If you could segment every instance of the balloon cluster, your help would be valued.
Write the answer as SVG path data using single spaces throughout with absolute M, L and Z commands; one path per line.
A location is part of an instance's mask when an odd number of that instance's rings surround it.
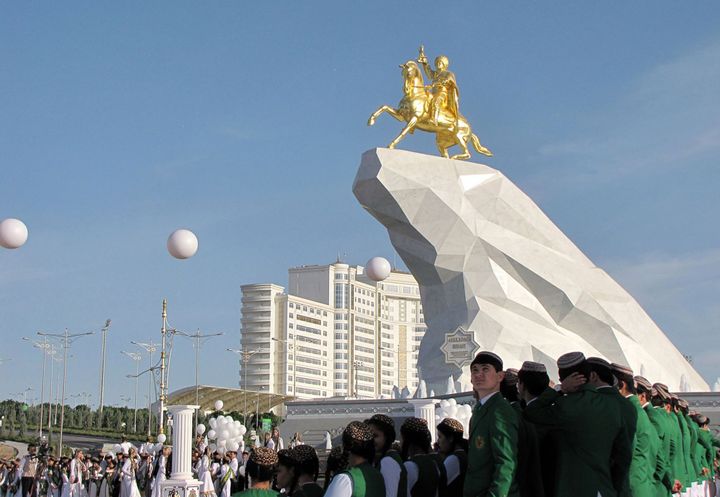
M 196 428 L 196 434 L 201 436 L 206 433 L 207 438 L 211 442 L 208 447 L 213 451 L 217 451 L 222 454 L 228 451 L 237 451 L 244 446 L 244 440 L 243 438 L 247 431 L 246 427 L 238 420 L 234 420 L 231 416 L 219 415 L 218 417 L 210 418 L 208 422 L 210 429 L 206 432 L 206 426 L 202 424 L 198 424 Z M 222 401 L 218 401 L 214 404 L 217 411 L 221 410 L 223 406 Z
M 464 437 L 468 439 L 469 431 L 469 425 L 472 414 L 472 409 L 470 405 L 464 404 L 458 404 L 455 399 L 452 398 L 447 400 L 442 400 L 437 408 L 435 417 L 436 423 L 440 423 L 444 418 L 453 418 L 459 421 L 464 426 Z

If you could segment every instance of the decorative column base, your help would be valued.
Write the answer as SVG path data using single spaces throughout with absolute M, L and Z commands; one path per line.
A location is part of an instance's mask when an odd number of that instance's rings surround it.
M 436 439 L 435 407 L 437 400 L 433 399 L 429 399 L 408 399 L 408 402 L 414 406 L 415 413 L 415 417 L 421 418 L 426 420 L 431 435 L 432 443 L 434 443 Z
M 181 480 L 169 479 L 161 483 L 161 497 L 199 497 L 201 482 L 195 479 Z

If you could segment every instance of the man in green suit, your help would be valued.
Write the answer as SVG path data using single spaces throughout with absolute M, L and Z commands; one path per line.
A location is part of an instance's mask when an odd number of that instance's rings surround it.
M 672 416 L 674 417 L 680 433 L 680 451 L 678 465 L 682 475 L 681 481 L 683 485 L 683 490 L 689 489 L 693 480 L 692 476 L 690 454 L 691 441 L 687 426 L 681 413 L 679 407 L 679 398 L 676 394 L 671 394 L 672 406 Z
M 618 481 L 625 481 L 626 475 L 612 473 L 611 463 L 615 464 L 618 471 L 629 468 L 632 457 L 632 448 L 629 444 L 624 422 L 617 404 L 586 383 L 590 375 L 589 367 L 582 352 L 573 352 L 560 357 L 557 362 L 564 395 L 549 388 L 527 406 L 524 412 L 525 418 L 539 426 L 549 428 L 557 443 L 557 461 L 554 497 L 595 497 L 599 494 L 605 497 L 617 497 L 622 489 L 616 486 Z
M 491 352 L 484 351 L 479 353 L 470 364 L 471 380 L 476 401 L 469 427 L 469 442 L 468 465 L 463 492 L 463 497 L 518 497 L 517 465 L 519 419 L 517 412 L 499 393 L 501 383 L 503 379 L 503 363 L 500 357 Z
M 645 378 L 641 376 L 634 376 L 636 386 L 638 399 L 644 410 L 653 428 L 656 438 L 654 441 L 656 445 L 656 462 L 653 475 L 653 486 L 658 497 L 669 497 L 674 484 L 674 481 L 671 476 L 668 459 L 670 438 L 667 432 L 664 411 L 661 412 L 662 407 L 656 407 L 651 403 L 652 395 L 652 384 Z M 651 436 L 651 444 L 653 440 Z
M 630 496 L 635 497 L 658 497 L 653 477 L 657 466 L 657 455 L 659 447 L 659 439 L 638 397 L 633 372 L 628 366 L 612 363 L 612 371 L 617 381 L 617 388 L 620 394 L 630 402 L 636 413 L 636 421 L 632 460 L 630 467 L 629 476 Z
M 592 386 L 619 410 L 623 422 L 624 434 L 628 446 L 632 449 L 634 443 L 637 420 L 637 412 L 629 400 L 623 397 L 614 386 L 615 382 L 611 365 L 608 361 L 598 357 L 588 357 L 587 361 L 590 371 L 588 384 Z M 618 489 L 620 497 L 631 497 L 629 478 L 629 472 L 630 466 L 626 466 L 612 458 L 611 470 L 614 486 Z
M 702 455 L 704 464 L 703 469 L 703 478 L 707 483 L 709 485 L 714 484 L 713 480 L 714 458 L 715 450 L 713 446 L 713 440 L 711 432 L 709 430 L 709 418 L 703 415 L 698 414 L 695 419 L 699 427 L 698 436 L 699 446 L 702 447 L 701 453 Z
M 662 407 L 661 413 L 664 413 L 664 418 L 666 429 L 666 435 L 669 439 L 669 447 L 668 460 L 671 477 L 673 481 L 673 493 L 678 493 L 682 490 L 684 483 L 684 464 L 682 458 L 682 434 L 676 417 L 674 413 L 672 399 L 666 385 L 660 383 L 656 383 L 652 386 L 657 395 L 653 397 L 653 403 Z
M 555 494 L 555 460 L 557 453 L 554 437 L 549 432 L 547 427 L 538 426 L 523 417 L 523 421 L 533 427 L 537 439 L 540 475 L 544 493 L 536 492 L 535 497 L 542 495 L 549 497 Z M 524 411 L 527 406 L 533 403 L 550 385 L 550 380 L 545 365 L 538 362 L 524 361 L 518 373 L 518 391 Z M 522 491 L 522 482 L 520 490 Z

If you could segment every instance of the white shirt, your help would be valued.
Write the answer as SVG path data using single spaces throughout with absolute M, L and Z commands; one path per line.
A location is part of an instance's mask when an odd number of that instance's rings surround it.
M 487 395 L 479 400 L 480 404 L 480 405 L 484 405 L 492 396 L 500 392 L 496 391 Z
M 352 497 L 353 487 L 351 478 L 346 474 L 337 474 L 332 480 L 324 496 L 325 497 Z
M 447 478 L 447 485 L 451 484 L 460 474 L 460 464 L 459 459 L 456 455 L 450 454 L 444 461 L 444 465 L 446 470 Z
M 380 460 L 380 471 L 385 481 L 386 497 L 397 497 L 402 468 L 392 457 L 386 456 Z

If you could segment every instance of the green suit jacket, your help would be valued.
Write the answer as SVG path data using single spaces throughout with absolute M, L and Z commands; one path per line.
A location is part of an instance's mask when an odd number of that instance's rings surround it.
M 519 416 L 510 404 L 497 392 L 482 405 L 478 402 L 473 410 L 469 431 L 469 440 L 468 463 L 463 492 L 464 497 L 519 497 L 516 478 L 518 446 Z
M 597 497 L 598 492 L 604 497 L 617 497 L 619 489 L 615 487 L 611 466 L 611 461 L 619 468 L 629 468 L 632 457 L 632 449 L 628 441 L 625 424 L 617 403 L 587 384 L 582 386 L 577 392 L 562 397 L 551 389 L 547 390 L 525 408 L 524 414 L 525 418 L 541 427 L 550 429 L 557 434 L 555 438 L 557 445 L 556 472 L 554 497 Z M 618 474 L 620 480 L 626 479 L 627 475 Z
M 598 393 L 605 395 L 608 401 L 615 403 L 621 414 L 627 443 L 632 448 L 634 445 L 638 414 L 635 408 L 629 400 L 623 397 L 617 389 L 611 386 L 597 388 Z M 620 466 L 613 458 L 611 468 L 614 486 L 619 490 L 619 497 L 634 497 L 631 493 L 629 478 L 629 468 Z
M 669 413 L 663 410 L 665 413 L 666 422 L 670 436 L 670 449 L 669 460 L 671 468 L 671 476 L 673 480 L 679 480 L 682 484 L 686 480 L 682 446 L 682 434 L 677 416 L 671 412 Z
M 688 488 L 693 481 L 692 475 L 693 471 L 691 470 L 692 466 L 690 449 L 691 445 L 691 440 L 687 425 L 681 412 L 677 413 L 673 413 L 681 435 L 680 440 L 681 441 L 680 446 L 681 448 L 679 458 L 679 470 L 681 471 L 683 488 Z
M 656 490 L 656 495 L 663 497 L 670 497 L 672 486 L 674 482 L 671 477 L 670 465 L 668 460 L 670 449 L 670 436 L 668 433 L 666 414 L 662 408 L 655 408 L 649 403 L 644 409 L 655 431 L 657 438 L 657 450 L 656 463 L 654 475 L 654 486 Z
M 659 441 L 657 434 L 635 394 L 627 398 L 635 410 L 637 420 L 629 478 L 631 493 L 632 497 L 658 497 L 653 476 L 656 470 L 657 455 L 659 448 Z
M 699 482 L 701 479 L 701 466 L 697 458 L 698 428 L 696 423 L 692 421 L 687 414 L 681 413 L 681 415 L 684 421 L 688 431 L 690 442 L 690 457 L 688 461 L 688 470 L 691 483 L 692 482 Z

